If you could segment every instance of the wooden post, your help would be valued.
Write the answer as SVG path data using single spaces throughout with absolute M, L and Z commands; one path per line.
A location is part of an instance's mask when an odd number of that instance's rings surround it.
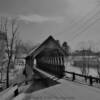
M 62 55 L 62 64 L 64 67 L 64 59 Z
M 52 60 L 50 56 L 50 64 L 52 64 Z
M 72 81 L 76 80 L 75 79 L 75 73 L 73 71 L 72 76 Z
M 56 57 L 53 57 L 54 65 L 56 65 L 55 58 Z
M 52 63 L 54 66 L 54 58 L 52 56 Z
M 62 59 L 60 55 L 59 57 L 59 64 L 60 68 L 62 64 Z
M 14 85 L 16 89 L 14 92 L 14 97 L 16 97 L 19 93 L 18 89 L 18 85 L 16 84 Z
M 59 57 L 57 57 L 57 73 L 56 73 L 58 77 L 59 71 Z
M 48 56 L 48 65 L 50 63 L 49 58 Z
M 88 79 L 86 75 L 83 77 L 85 78 L 85 82 L 87 82 L 87 78 Z
M 56 69 L 55 67 L 57 73 L 58 69 L 57 64 L 58 66 L 57 61 L 57 57 L 55 57 L 55 63 L 56 67 L 55 65 Z
M 91 87 L 93 84 L 93 80 L 92 76 L 89 77 L 90 85 Z
M 49 65 L 49 57 L 47 57 L 47 62 Z

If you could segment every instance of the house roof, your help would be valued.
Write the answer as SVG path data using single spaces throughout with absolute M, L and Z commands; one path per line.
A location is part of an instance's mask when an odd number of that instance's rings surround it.
M 57 49 L 58 47 L 60 51 L 64 56 L 65 52 L 64 51 L 56 40 L 50 35 L 48 38 L 39 45 L 38 45 L 30 51 L 27 57 L 26 58 L 30 56 L 36 57 L 42 50 L 44 50 L 47 44 L 52 41 L 57 47 Z

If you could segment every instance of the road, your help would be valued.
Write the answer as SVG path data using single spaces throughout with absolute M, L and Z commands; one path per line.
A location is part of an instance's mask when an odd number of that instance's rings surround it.
M 38 100 L 53 100 L 51 99 L 56 100 L 100 100 L 100 90 L 96 88 L 89 86 L 76 83 L 68 81 L 61 79 L 63 80 L 58 80 L 62 83 L 57 85 L 44 90 L 42 90 L 38 92 L 36 92 L 32 94 L 32 98 L 35 98 L 34 100 L 36 100 L 36 98 L 38 98 L 43 98 Z
M 16 98 L 13 100 L 100 100 L 100 90 L 96 88 L 90 86 L 79 84 L 74 82 L 68 81 L 62 79 L 58 81 L 62 83 L 61 84 L 57 84 L 57 85 L 41 90 L 30 94 L 25 93 L 27 94 L 24 93 L 20 95 Z

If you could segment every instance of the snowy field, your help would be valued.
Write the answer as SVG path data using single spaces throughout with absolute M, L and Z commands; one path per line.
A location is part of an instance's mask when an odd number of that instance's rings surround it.
M 80 68 L 79 67 L 75 67 L 70 64 L 70 62 L 66 64 L 65 67 L 66 72 L 67 71 L 74 72 L 80 74 L 81 74 Z M 94 68 L 90 68 L 89 71 L 89 75 L 96 77 L 98 76 L 97 71 L 98 70 Z

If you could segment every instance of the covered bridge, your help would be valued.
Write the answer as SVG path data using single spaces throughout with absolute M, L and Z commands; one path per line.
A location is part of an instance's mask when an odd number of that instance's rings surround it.
M 31 76 L 34 71 L 34 66 L 35 66 L 40 69 L 49 73 L 50 74 L 56 75 L 55 76 L 60 78 L 64 76 L 65 67 L 64 64 L 65 53 L 64 51 L 56 40 L 51 36 L 49 36 L 46 40 L 37 47 L 32 50 L 28 55 L 26 58 L 26 66 L 27 74 Z

